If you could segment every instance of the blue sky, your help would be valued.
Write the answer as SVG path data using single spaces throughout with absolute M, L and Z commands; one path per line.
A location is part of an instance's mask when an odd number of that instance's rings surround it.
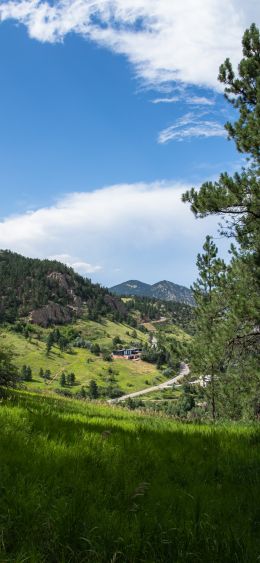
M 233 145 L 226 140 L 223 124 L 231 115 L 216 79 L 219 64 L 229 55 L 236 63 L 241 56 L 241 36 L 246 26 L 256 19 L 258 2 L 222 2 L 230 15 L 227 40 L 223 28 L 226 24 L 221 12 L 221 2 L 210 0 L 205 14 L 203 2 L 177 1 L 170 7 L 165 0 L 136 0 L 96 1 L 94 10 L 91 0 L 69 0 L 50 4 L 26 0 L 0 3 L 0 54 L 1 68 L 0 83 L 1 117 L 0 140 L 0 182 L 1 198 L 0 247 L 7 248 L 32 256 L 60 258 L 94 280 L 109 285 L 134 277 L 150 283 L 164 278 L 190 286 L 196 275 L 195 260 L 207 232 L 216 233 L 217 219 L 195 221 L 187 207 L 180 203 L 181 193 L 188 187 L 217 176 L 223 170 L 234 171 L 242 162 Z M 204 17 L 198 19 L 202 32 L 193 25 L 196 14 Z M 183 42 L 182 34 L 188 33 Z

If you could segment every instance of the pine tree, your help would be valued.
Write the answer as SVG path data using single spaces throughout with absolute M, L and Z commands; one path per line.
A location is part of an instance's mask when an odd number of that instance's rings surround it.
M 63 388 L 66 384 L 66 376 L 64 372 L 63 371 L 60 377 L 60 383 Z
M 21 378 L 22 380 L 26 380 L 27 372 L 27 366 L 25 365 L 23 365 L 21 371 Z
M 99 395 L 98 387 L 96 382 L 95 380 L 91 380 L 89 384 L 89 397 L 92 399 L 97 399 Z
M 70 384 L 72 387 L 75 383 L 75 376 L 74 372 L 71 372 L 70 375 Z
M 4 395 L 4 388 L 15 387 L 17 386 L 19 379 L 18 371 L 16 367 L 13 363 L 13 355 L 10 349 L 6 348 L 1 345 L 0 350 L 0 395 Z
M 49 380 L 51 377 L 51 371 L 48 369 L 46 369 L 44 375 L 45 382 L 47 379 Z
M 223 302 L 222 292 L 225 286 L 226 272 L 225 262 L 217 257 L 218 251 L 216 246 L 212 241 L 211 237 L 207 236 L 203 248 L 204 254 L 198 255 L 197 264 L 199 276 L 193 287 L 193 292 L 197 307 L 195 311 L 196 327 L 196 332 L 194 338 L 192 352 L 192 366 L 194 370 L 198 375 L 209 376 L 210 380 L 209 393 L 211 405 L 211 413 L 214 421 L 217 415 L 216 398 L 216 381 L 219 377 L 223 367 L 225 346 L 224 343 L 226 338 L 227 326 L 225 323 L 225 302 Z
M 219 287 L 219 294 L 226 305 L 223 314 L 223 325 L 226 336 L 222 351 L 226 359 L 226 388 L 228 396 L 228 384 L 232 387 L 235 376 L 237 389 L 245 389 L 246 408 L 250 410 L 251 392 L 254 388 L 254 402 L 259 385 L 259 366 L 260 326 L 260 36 L 258 28 L 253 24 L 245 32 L 242 40 L 243 56 L 236 75 L 228 58 L 220 68 L 219 79 L 225 86 L 225 97 L 239 113 L 238 119 L 232 125 L 229 121 L 225 126 L 229 136 L 236 144 L 237 150 L 247 156 L 247 166 L 232 176 L 223 172 L 217 182 L 205 182 L 198 191 L 193 188 L 183 195 L 183 201 L 189 202 L 196 217 L 202 218 L 212 214 L 220 215 L 223 222 L 221 229 L 221 234 L 234 238 L 235 244 L 231 246 L 231 262 L 227 269 L 225 287 Z M 237 406 L 234 410 L 238 412 Z
M 54 337 L 52 332 L 50 332 L 47 338 L 46 347 L 46 355 L 48 356 L 54 343 Z
M 231 176 L 226 173 L 221 174 L 218 182 L 205 182 L 197 192 L 194 188 L 183 195 L 183 200 L 191 203 L 191 209 L 197 217 L 204 217 L 210 214 L 228 215 L 234 218 L 227 226 L 229 234 L 233 233 L 242 248 L 260 251 L 256 246 L 257 238 L 259 244 L 260 216 L 260 185 L 259 181 L 260 151 L 260 39 L 259 30 L 253 25 L 245 32 L 242 42 L 244 56 L 238 67 L 238 77 L 236 77 L 231 63 L 228 58 L 220 68 L 219 81 L 225 84 L 225 96 L 235 109 L 239 110 L 239 119 L 233 124 L 227 122 L 225 126 L 230 139 L 234 140 L 239 151 L 248 154 L 249 162 L 248 168 L 243 168 L 241 173 Z
M 32 381 L 32 371 L 30 366 L 27 366 L 26 371 L 26 375 L 25 380 L 28 381 Z

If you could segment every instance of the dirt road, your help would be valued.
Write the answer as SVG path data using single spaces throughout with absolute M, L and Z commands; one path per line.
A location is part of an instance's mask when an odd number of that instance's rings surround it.
M 156 391 L 169 388 L 170 387 L 174 384 L 179 382 L 184 376 L 189 374 L 189 368 L 187 364 L 182 363 L 181 366 L 179 374 L 173 378 L 162 383 L 158 385 L 150 387 L 147 388 L 139 391 L 124 395 L 118 398 L 112 399 L 111 399 L 107 402 L 111 404 L 116 403 L 127 400 L 129 398 L 133 398 L 137 397 Z

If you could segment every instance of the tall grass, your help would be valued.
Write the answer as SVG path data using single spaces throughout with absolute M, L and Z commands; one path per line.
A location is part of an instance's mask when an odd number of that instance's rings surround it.
M 168 419 L 143 416 L 122 409 L 24 393 L 14 393 L 0 408 L 0 562 L 19 563 L 27 561 L 31 563 L 136 562 L 158 563 L 163 562 L 252 563 L 258 561 L 260 556 L 260 431 L 257 425 L 244 426 L 240 425 L 206 426 L 182 425 Z

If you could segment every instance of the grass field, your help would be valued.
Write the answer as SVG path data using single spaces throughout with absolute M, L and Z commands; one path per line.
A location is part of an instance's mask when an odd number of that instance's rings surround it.
M 87 386 L 91 379 L 95 379 L 100 387 L 105 387 L 110 376 L 108 370 L 112 367 L 114 374 L 115 384 L 125 392 L 137 391 L 144 388 L 148 385 L 153 385 L 166 380 L 154 365 L 142 361 L 134 362 L 123 360 L 116 360 L 111 363 L 104 360 L 100 357 L 94 355 L 86 349 L 74 348 L 72 353 L 61 352 L 55 345 L 48 356 L 46 356 L 46 345 L 44 340 L 48 331 L 37 328 L 42 339 L 35 338 L 27 339 L 23 336 L 8 330 L 1 330 L 0 341 L 10 347 L 15 354 L 14 361 L 20 369 L 24 364 L 31 366 L 33 378 L 32 383 L 26 383 L 27 387 L 33 389 L 49 389 L 60 388 L 60 376 L 62 371 L 75 373 L 76 379 L 76 384 L 68 389 L 73 393 L 77 393 L 81 386 Z M 71 326 L 80 330 L 83 337 L 93 342 L 97 342 L 102 346 L 111 346 L 113 337 L 118 336 L 127 344 L 133 339 L 127 332 L 131 331 L 127 325 L 106 321 L 102 324 L 91 321 L 81 321 Z M 40 368 L 51 370 L 51 380 L 46 382 L 39 376 Z M 136 330 L 138 339 L 142 342 L 147 336 Z
M 0 405 L 0 561 L 8 563 L 116 563 L 158 563 L 165 562 L 188 563 L 253 563 L 260 560 L 260 429 L 257 425 L 245 426 L 241 425 L 211 426 L 182 425 L 169 419 L 144 416 L 115 407 L 16 392 Z

